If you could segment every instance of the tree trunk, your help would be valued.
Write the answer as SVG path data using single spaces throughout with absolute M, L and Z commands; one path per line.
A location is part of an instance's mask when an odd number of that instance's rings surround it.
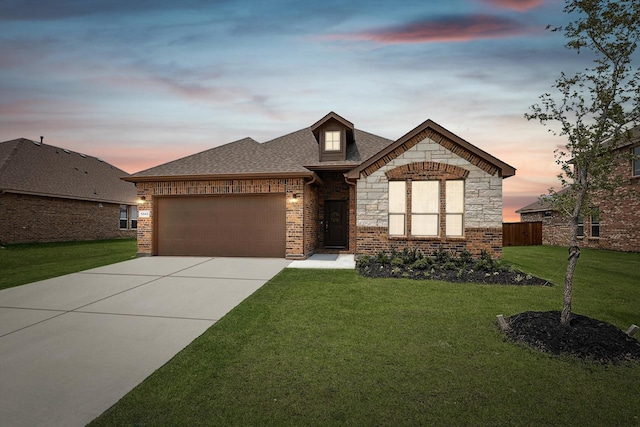
M 575 205 L 572 213 L 571 236 L 571 241 L 569 249 L 569 253 L 568 264 L 565 276 L 565 283 L 563 295 L 563 306 L 560 321 L 565 327 L 570 325 L 572 309 L 572 295 L 573 277 L 580 253 L 580 249 L 578 245 L 578 223 L 583 210 L 583 206 L 587 192 L 587 177 L 586 168 L 576 174 L 579 181 L 576 190 Z

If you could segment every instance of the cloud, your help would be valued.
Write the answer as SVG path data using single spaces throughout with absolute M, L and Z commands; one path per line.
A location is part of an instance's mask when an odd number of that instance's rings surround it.
M 539 7 L 543 4 L 545 0 L 478 0 L 484 3 L 488 4 L 494 7 L 512 10 L 522 12 Z
M 431 19 L 427 18 L 423 20 L 393 27 L 348 34 L 340 34 L 330 35 L 324 38 L 331 40 L 355 40 L 370 41 L 385 44 L 398 44 L 444 42 L 457 42 L 482 39 L 498 39 L 527 34 L 530 30 L 517 21 L 509 18 L 489 15 L 477 14 L 473 15 L 452 15 Z

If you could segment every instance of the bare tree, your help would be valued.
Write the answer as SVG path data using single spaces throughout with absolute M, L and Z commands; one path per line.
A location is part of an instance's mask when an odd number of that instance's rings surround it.
M 571 225 L 571 239 L 569 251 L 569 262 L 566 270 L 561 323 L 569 326 L 571 315 L 573 277 L 580 253 L 578 242 L 578 230 L 579 218 L 589 213 L 590 200 L 596 192 L 604 190 L 612 191 L 616 184 L 616 179 L 611 173 L 614 159 L 612 150 L 629 137 L 629 129 L 636 124 L 640 116 L 640 69 L 637 65 L 638 55 L 634 56 L 640 36 L 640 0 L 566 0 L 564 11 L 573 21 L 564 27 L 546 27 L 555 32 L 563 32 L 567 41 L 565 47 L 579 54 L 585 54 L 593 58 L 592 66 L 572 75 L 562 73 L 553 86 L 559 92 L 554 96 L 548 92 L 540 96 L 540 103 L 532 105 L 525 117 L 529 120 L 535 119 L 544 125 L 557 124 L 550 131 L 566 140 L 565 150 L 556 150 L 556 162 L 563 168 L 559 177 L 563 190 L 556 192 L 551 190 L 551 199 L 556 210 L 566 213 Z

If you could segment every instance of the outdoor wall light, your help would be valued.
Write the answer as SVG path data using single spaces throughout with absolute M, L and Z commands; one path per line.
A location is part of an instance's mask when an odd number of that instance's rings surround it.
M 138 204 L 142 204 L 145 203 L 146 199 L 146 197 L 144 196 L 140 196 L 140 197 L 137 201 Z

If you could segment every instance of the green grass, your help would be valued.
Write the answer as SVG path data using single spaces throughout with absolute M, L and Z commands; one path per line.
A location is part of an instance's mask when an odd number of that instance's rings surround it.
M 496 324 L 496 314 L 509 315 L 528 310 L 560 309 L 562 287 L 524 287 L 363 278 L 353 271 L 284 270 L 91 424 L 95 425 L 199 425 L 216 426 L 245 425 L 305 426 L 348 425 L 480 425 L 507 426 L 569 425 L 573 426 L 640 425 L 640 411 L 636 403 L 640 390 L 640 363 L 604 366 L 541 354 L 505 341 Z M 609 319 L 621 329 L 640 322 L 640 254 L 631 254 L 585 251 L 576 276 L 576 312 Z M 504 257 L 524 270 L 560 281 L 563 253 L 555 248 L 506 248 Z
M 130 259 L 136 256 L 136 239 L 127 239 L 125 240 L 108 240 L 81 242 L 74 242 L 27 244 L 19 244 L 0 247 L 0 289 L 7 288 L 62 275 L 110 264 Z

